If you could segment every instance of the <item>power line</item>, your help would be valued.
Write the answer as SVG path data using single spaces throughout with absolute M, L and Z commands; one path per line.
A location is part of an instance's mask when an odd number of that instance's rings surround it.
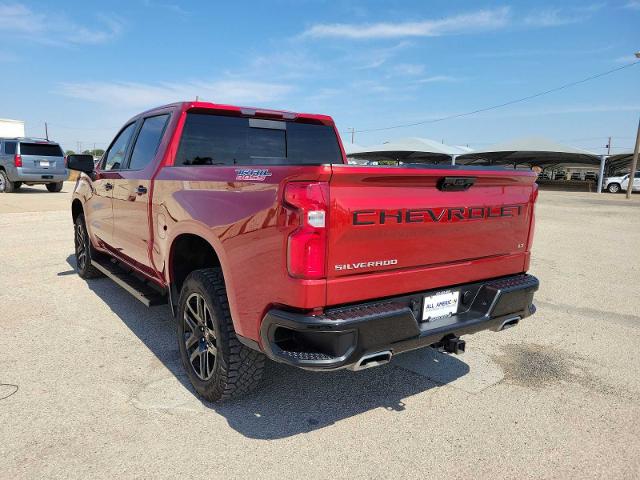
M 492 106 L 482 108 L 471 111 L 442 117 L 433 119 L 410 123 L 370 129 L 355 130 L 355 133 L 361 133 L 381 131 L 428 124 L 472 115 L 505 107 L 511 105 L 529 100 L 575 86 L 616 72 L 638 64 L 640 60 L 632 63 L 623 65 L 619 67 L 603 72 L 547 90 Z M 351 132 L 341 132 L 343 133 L 352 133 Z

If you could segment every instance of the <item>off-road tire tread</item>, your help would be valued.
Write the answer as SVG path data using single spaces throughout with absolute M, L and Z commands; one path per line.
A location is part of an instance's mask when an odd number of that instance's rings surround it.
M 210 307 L 217 323 L 216 340 L 218 365 L 213 377 L 209 381 L 204 382 L 196 378 L 194 382 L 191 366 L 183 357 L 183 364 L 190 374 L 195 388 L 205 399 L 213 402 L 226 400 L 244 395 L 254 390 L 259 384 L 263 374 L 265 359 L 263 354 L 244 345 L 238 340 L 233 325 L 223 275 L 220 268 L 200 269 L 191 273 L 184 283 L 185 287 L 192 281 L 199 283 L 203 290 L 209 293 L 212 300 Z M 190 292 L 183 287 L 179 304 L 181 313 L 186 298 Z M 177 341 L 182 342 L 180 333 Z M 178 321 L 183 321 L 179 315 Z

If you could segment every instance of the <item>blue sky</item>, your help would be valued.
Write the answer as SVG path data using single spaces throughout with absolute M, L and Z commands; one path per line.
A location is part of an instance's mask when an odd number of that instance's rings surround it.
M 0 118 L 25 119 L 29 135 L 44 136 L 43 121 L 49 121 L 50 136 L 69 148 L 105 147 L 116 131 L 132 115 L 155 105 L 199 97 L 216 102 L 269 107 L 333 115 L 341 131 L 351 127 L 363 130 L 431 119 L 501 103 L 634 62 L 633 53 L 640 50 L 640 0 L 507 2 L 493 1 L 401 1 L 293 0 L 175 3 L 171 0 L 16 2 L 0 3 Z M 356 133 L 356 142 L 365 145 L 400 137 L 419 136 L 480 148 L 518 136 L 541 135 L 602 153 L 608 135 L 613 135 L 614 152 L 632 148 L 640 110 L 640 64 L 576 87 L 505 108 L 463 118 L 393 130 Z

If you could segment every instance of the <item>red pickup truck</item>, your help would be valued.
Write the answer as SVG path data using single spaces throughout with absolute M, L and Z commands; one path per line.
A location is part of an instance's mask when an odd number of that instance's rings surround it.
M 178 342 L 183 364 L 196 390 L 207 400 L 220 400 L 248 392 L 258 384 L 266 358 L 310 370 L 361 369 L 389 362 L 393 354 L 431 345 L 453 354 L 464 350 L 463 334 L 509 328 L 534 312 L 533 295 L 539 286 L 536 278 L 528 274 L 537 192 L 534 172 L 496 168 L 428 165 L 394 167 L 348 166 L 340 139 L 331 117 L 187 101 L 157 108 L 133 117 L 122 128 L 96 166 L 90 156 L 69 155 L 68 167 L 82 172 L 75 186 L 72 202 L 77 270 L 83 279 L 107 275 L 148 306 L 167 302 L 176 318 Z

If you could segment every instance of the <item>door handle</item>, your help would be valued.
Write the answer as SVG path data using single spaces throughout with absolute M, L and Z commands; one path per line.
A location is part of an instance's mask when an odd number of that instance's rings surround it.
M 113 185 L 110 183 L 105 183 L 104 188 L 108 191 L 113 189 Z
M 142 195 L 147 193 L 147 188 L 141 185 L 137 188 L 136 192 L 138 195 Z

